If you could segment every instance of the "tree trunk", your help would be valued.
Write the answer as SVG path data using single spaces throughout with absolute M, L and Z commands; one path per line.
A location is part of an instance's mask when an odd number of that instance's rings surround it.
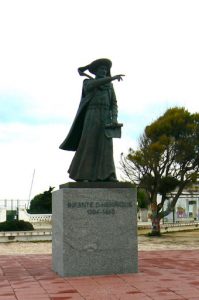
M 158 214 L 157 207 L 157 203 L 155 202 L 151 204 L 151 209 L 152 213 L 151 217 L 152 227 L 151 235 L 154 236 L 159 236 L 160 234 L 160 219 L 161 219 L 159 215 Z
M 152 224 L 152 228 L 151 235 L 155 236 L 159 236 L 160 234 L 160 218 L 157 216 L 152 216 L 151 218 Z

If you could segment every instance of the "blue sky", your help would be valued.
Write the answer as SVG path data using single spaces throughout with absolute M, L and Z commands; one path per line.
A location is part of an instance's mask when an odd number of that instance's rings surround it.
M 46 124 L 55 122 L 56 123 L 63 123 L 65 120 L 64 116 L 45 114 L 45 112 L 42 116 L 42 111 L 39 115 L 36 110 L 39 109 L 34 103 L 34 102 L 29 100 L 29 102 L 24 96 L 18 95 L 16 94 L 18 93 L 8 93 L 2 94 L 4 93 L 0 94 L 0 101 L 1 105 L 0 110 L 0 122 L 5 124 L 16 123 L 26 124 L 29 125 Z
M 136 147 L 138 138 L 146 126 L 162 114 L 168 108 L 174 106 L 183 106 L 192 112 L 199 111 L 199 43 L 198 39 L 199 21 L 199 4 L 197 0 L 122 0 L 103 0 L 99 1 L 91 0 L 75 0 L 71 1 L 59 0 L 11 0 L 0 2 L 0 145 L 1 152 L 0 159 L 0 199 L 22 199 L 26 200 L 29 194 L 33 171 L 35 168 L 35 177 L 31 196 L 44 191 L 51 185 L 57 189 L 59 185 L 68 181 L 67 172 L 73 153 L 59 150 L 59 146 L 67 134 L 79 104 L 83 78 L 78 75 L 77 68 L 88 64 L 97 58 L 106 57 L 113 61 L 112 74 L 125 74 L 124 81 L 114 83 L 119 109 L 119 121 L 124 123 L 122 139 L 114 140 L 114 152 L 116 165 L 118 166 L 120 153 L 127 152 L 129 147 Z

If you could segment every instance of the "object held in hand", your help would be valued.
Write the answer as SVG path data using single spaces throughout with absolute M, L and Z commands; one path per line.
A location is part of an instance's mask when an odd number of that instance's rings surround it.
M 111 124 L 106 124 L 105 127 L 105 134 L 107 138 L 121 138 L 121 127 L 124 125 L 121 123 L 109 123 Z

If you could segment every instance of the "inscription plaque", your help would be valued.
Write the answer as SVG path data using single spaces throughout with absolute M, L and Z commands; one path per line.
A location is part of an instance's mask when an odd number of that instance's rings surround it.
M 81 208 L 86 209 L 87 213 L 96 215 L 101 214 L 107 215 L 111 214 L 115 214 L 117 212 L 116 208 L 120 207 L 121 208 L 126 208 L 131 207 L 133 206 L 131 201 L 127 202 L 119 201 L 106 201 L 98 202 L 100 201 L 80 202 L 72 201 L 67 203 L 67 207 L 70 209 L 76 209 Z

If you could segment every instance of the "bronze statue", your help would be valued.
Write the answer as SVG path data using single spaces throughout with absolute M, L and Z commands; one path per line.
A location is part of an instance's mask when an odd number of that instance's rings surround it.
M 117 103 L 112 81 L 116 80 L 120 81 L 124 75 L 117 75 L 112 77 L 110 73 L 112 62 L 108 59 L 102 59 L 94 60 L 91 64 L 84 67 L 80 67 L 78 71 L 81 76 L 87 76 L 88 78 L 83 81 L 82 95 L 78 111 L 68 135 L 60 146 L 60 149 L 72 151 L 76 151 L 68 171 L 70 178 L 76 181 L 117 181 L 113 156 L 113 147 L 112 138 L 117 137 L 121 137 L 121 130 L 122 124 L 117 122 Z M 85 73 L 86 70 L 95 75 L 95 78 Z

